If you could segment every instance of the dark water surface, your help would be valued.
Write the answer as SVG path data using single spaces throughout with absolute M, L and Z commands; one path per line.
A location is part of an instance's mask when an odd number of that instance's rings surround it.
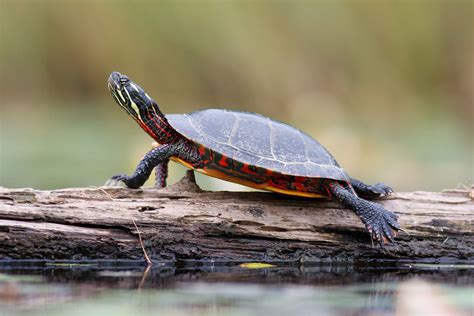
M 258 265 L 242 266 L 238 264 L 200 265 L 187 265 L 176 266 L 171 264 L 155 265 L 148 269 L 138 262 L 120 262 L 62 263 L 52 262 L 0 261 L 0 315 L 210 315 L 400 315 L 407 306 L 406 300 L 418 305 L 426 315 L 448 315 L 452 313 L 472 315 L 474 310 L 474 264 L 444 265 L 392 264 L 364 266 L 343 265 L 283 266 L 262 267 Z M 422 300 L 442 303 L 446 309 L 437 308 L 433 311 Z M 411 299 L 414 293 L 422 296 Z

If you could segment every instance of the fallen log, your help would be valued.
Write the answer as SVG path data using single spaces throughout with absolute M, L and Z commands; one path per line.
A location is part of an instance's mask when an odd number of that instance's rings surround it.
M 48 191 L 0 188 L 0 259 L 96 260 L 101 259 L 144 260 L 143 248 L 152 261 L 235 261 L 336 262 L 353 262 L 391 259 L 417 261 L 474 261 L 474 205 L 472 189 L 448 190 L 440 193 L 426 192 L 397 193 L 378 201 L 398 215 L 401 226 L 406 232 L 399 232 L 396 245 L 390 245 L 384 252 L 379 246 L 373 246 L 363 225 L 353 212 L 332 201 L 296 198 L 261 192 L 203 192 L 191 180 L 189 175 L 175 185 L 161 190 L 151 188 L 134 190 L 122 188 L 77 188 Z

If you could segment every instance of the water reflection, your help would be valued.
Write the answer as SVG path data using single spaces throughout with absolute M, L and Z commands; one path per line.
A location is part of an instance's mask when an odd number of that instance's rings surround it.
M 167 265 L 146 269 L 142 266 L 128 263 L 124 265 L 113 265 L 101 262 L 89 264 L 59 265 L 52 263 L 18 263 L 0 264 L 0 314 L 46 314 L 92 315 L 101 313 L 126 315 L 140 313 L 148 314 L 199 315 L 315 315 L 389 315 L 397 313 L 397 298 L 400 294 L 400 288 L 408 284 L 415 289 L 420 285 L 430 288 L 440 288 L 442 294 L 450 303 L 457 311 L 472 312 L 474 306 L 472 301 L 474 274 L 473 266 L 445 266 L 414 268 L 408 265 L 375 267 L 371 266 L 288 266 L 259 269 L 246 269 L 237 265 L 215 266 L 211 265 L 178 267 Z M 429 297 L 437 301 L 436 297 Z

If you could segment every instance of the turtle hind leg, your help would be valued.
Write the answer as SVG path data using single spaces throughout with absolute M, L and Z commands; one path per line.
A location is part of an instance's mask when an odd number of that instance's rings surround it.
M 368 185 L 359 180 L 352 178 L 351 179 L 350 183 L 358 195 L 364 198 L 369 199 L 373 199 L 393 193 L 393 189 L 387 185 L 386 185 L 382 183 L 378 183 L 374 185 Z
M 370 234 L 372 239 L 377 241 L 384 248 L 384 244 L 393 243 L 396 235 L 400 228 L 396 215 L 382 207 L 382 205 L 359 198 L 336 181 L 332 181 L 327 183 L 328 188 L 335 198 L 341 202 L 342 204 L 351 209 L 356 213 L 365 225 Z
M 168 169 L 169 158 L 164 161 L 159 163 L 155 168 L 155 187 L 158 188 L 162 188 L 166 187 L 167 183 Z

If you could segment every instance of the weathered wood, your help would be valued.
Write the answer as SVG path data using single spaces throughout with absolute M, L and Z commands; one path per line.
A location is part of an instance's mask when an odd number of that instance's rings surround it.
M 262 192 L 202 192 L 191 183 L 183 182 L 166 189 L 81 188 L 46 191 L 0 188 L 0 259 L 45 259 L 68 260 L 113 259 L 144 259 L 134 222 L 139 227 L 145 248 L 152 260 L 281 261 L 305 262 L 395 259 L 424 260 L 474 260 L 474 203 L 472 190 L 452 190 L 439 193 L 424 192 L 397 193 L 378 202 L 399 215 L 402 228 L 410 235 L 402 232 L 397 237 L 397 246 L 391 246 L 384 252 L 377 246 L 373 247 L 364 226 L 353 212 L 332 201 L 290 198 Z

